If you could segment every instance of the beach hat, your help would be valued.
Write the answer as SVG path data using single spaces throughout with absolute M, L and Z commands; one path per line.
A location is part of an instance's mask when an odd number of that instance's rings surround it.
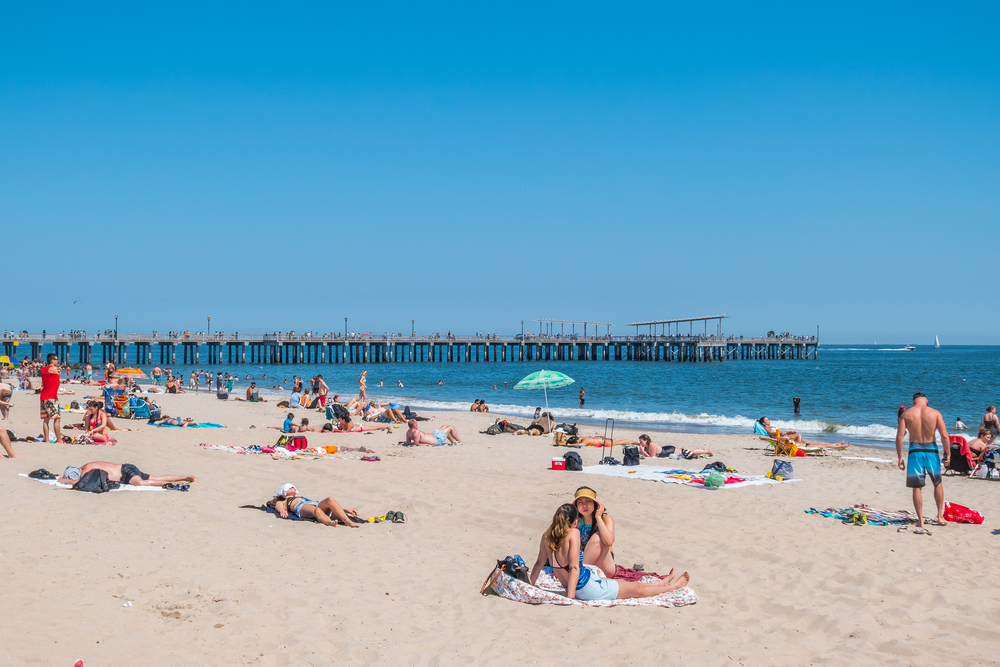
M 596 494 L 593 490 L 586 487 L 582 487 L 576 491 L 574 495 L 574 506 L 577 500 L 581 498 L 587 498 L 592 500 L 596 505 L 597 501 L 598 503 Z
M 75 481 L 79 481 L 81 477 L 81 468 L 74 466 L 68 466 L 64 471 L 62 477 L 68 479 Z
M 276 498 L 280 496 L 282 497 L 286 494 L 289 489 L 295 488 L 294 484 L 287 483 L 282 485 L 278 491 L 274 494 Z

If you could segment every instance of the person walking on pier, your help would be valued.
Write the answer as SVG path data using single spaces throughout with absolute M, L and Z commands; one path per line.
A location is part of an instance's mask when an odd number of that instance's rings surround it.
M 60 374 L 57 354 L 51 352 L 47 357 L 47 366 L 42 369 L 42 387 L 40 395 L 40 414 L 43 424 L 43 437 L 45 442 L 58 442 L 62 441 L 61 422 L 58 400 L 58 393 L 60 382 Z M 49 420 L 53 421 L 54 439 L 50 439 Z
M 924 526 L 922 490 L 926 483 L 925 478 L 929 474 L 934 487 L 934 497 L 937 507 L 937 525 L 947 524 L 943 517 L 944 501 L 942 474 L 942 463 L 935 438 L 936 431 L 940 435 L 944 450 L 943 464 L 947 468 L 950 462 L 951 450 L 949 437 L 943 417 L 940 412 L 928 406 L 928 400 L 923 392 L 916 392 L 913 397 L 913 405 L 902 414 L 898 422 L 895 441 L 899 470 L 906 470 L 906 486 L 912 489 L 912 498 L 917 517 L 916 534 L 931 534 Z M 906 435 L 910 436 L 907 459 L 903 459 L 903 442 Z

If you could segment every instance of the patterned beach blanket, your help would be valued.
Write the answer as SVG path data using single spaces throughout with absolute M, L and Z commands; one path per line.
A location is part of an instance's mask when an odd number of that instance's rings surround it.
M 554 576 L 543 571 L 539 576 L 535 586 L 531 585 L 500 572 L 490 587 L 499 597 L 530 604 L 551 604 L 567 606 L 573 605 L 587 607 L 640 606 L 667 607 L 679 607 L 694 604 L 699 600 L 693 589 L 687 587 L 649 598 L 629 598 L 613 600 L 604 600 L 582 601 L 565 597 L 565 589 Z M 640 581 L 646 583 L 657 582 L 658 578 L 651 576 L 645 576 Z
M 696 487 L 705 488 L 704 479 L 709 473 L 704 473 L 681 469 L 643 465 L 635 467 L 599 465 L 584 467 L 582 473 L 641 480 L 680 484 Z M 796 479 L 778 481 L 762 475 L 744 475 L 729 473 L 724 473 L 726 478 L 725 489 L 757 485 L 786 483 L 801 481 Z

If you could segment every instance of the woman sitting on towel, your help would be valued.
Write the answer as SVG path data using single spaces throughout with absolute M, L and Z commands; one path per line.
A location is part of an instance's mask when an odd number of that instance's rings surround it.
M 639 436 L 638 444 L 641 454 L 646 457 L 657 457 L 677 459 L 695 459 L 703 455 L 712 456 L 712 452 L 707 449 L 694 449 L 690 450 L 671 446 L 662 446 L 657 445 L 651 441 L 650 436 L 644 434 Z
M 569 503 L 558 508 L 549 527 L 541 537 L 538 556 L 530 574 L 530 583 L 534 586 L 544 566 L 551 565 L 554 575 L 566 589 L 566 596 L 571 599 L 588 600 L 610 600 L 626 598 L 642 598 L 651 597 L 687 586 L 690 578 L 687 572 L 672 580 L 673 570 L 661 581 L 654 583 L 642 583 L 600 578 L 592 565 L 581 565 L 580 536 L 579 528 L 580 518 L 577 508 Z
M 795 431 L 781 431 L 782 438 L 787 438 L 793 441 L 799 448 L 808 447 L 814 447 L 828 449 L 845 449 L 850 446 L 849 442 L 842 441 L 838 443 L 834 444 L 813 443 L 805 441 L 802 435 Z M 760 436 L 759 439 L 764 441 L 773 440 L 775 437 L 775 429 L 771 427 L 768 417 L 762 417 L 757 422 L 760 426 L 767 434 L 767 436 Z M 755 425 L 755 432 L 759 430 Z
M 583 564 L 598 566 L 608 577 L 613 577 L 616 569 L 611 550 L 615 541 L 614 520 L 605 510 L 604 506 L 596 497 L 596 493 L 593 489 L 583 486 L 576 490 L 573 503 L 580 515 L 578 525 Z
M 327 526 L 344 525 L 351 528 L 357 528 L 358 524 L 351 520 L 348 514 L 357 516 L 357 511 L 353 509 L 344 509 L 332 496 L 320 501 L 313 501 L 297 495 L 297 489 L 291 484 L 284 484 L 274 496 L 274 510 L 282 518 L 288 518 L 290 513 L 301 519 L 312 519 Z
M 101 443 L 109 442 L 111 438 L 108 434 L 109 420 L 107 415 L 97 402 L 91 401 L 88 405 L 84 418 L 83 426 L 86 431 L 86 435 L 91 436 L 94 442 Z

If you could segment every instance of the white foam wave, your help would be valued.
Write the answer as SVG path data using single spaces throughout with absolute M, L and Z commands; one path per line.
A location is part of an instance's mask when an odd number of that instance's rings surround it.
M 601 423 L 608 419 L 613 419 L 617 422 L 681 427 L 696 430 L 701 427 L 711 430 L 751 433 L 755 419 L 739 415 L 734 416 L 702 414 L 690 415 L 677 412 L 651 412 L 562 408 L 551 408 L 558 421 L 585 421 Z M 772 426 L 783 430 L 793 430 L 806 434 L 831 434 L 845 439 L 860 438 L 875 440 L 892 440 L 895 436 L 895 428 L 879 424 L 853 425 L 817 420 L 771 420 Z M 457 411 L 467 411 L 470 403 L 414 399 L 396 400 L 402 402 L 408 401 L 415 408 Z M 529 417 L 534 415 L 535 407 L 510 404 L 494 404 L 489 407 L 493 413 Z

